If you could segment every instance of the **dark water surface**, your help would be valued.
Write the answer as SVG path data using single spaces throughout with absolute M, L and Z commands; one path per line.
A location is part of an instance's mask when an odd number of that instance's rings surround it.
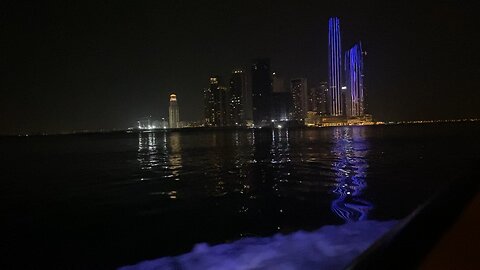
M 186 130 L 169 132 L 129 133 L 0 138 L 2 168 L 0 173 L 2 229 L 2 269 L 48 266 L 52 269 L 109 269 L 149 259 L 180 254 L 191 250 L 195 243 L 224 243 L 251 236 L 268 236 L 300 230 L 314 230 L 324 225 L 332 225 L 364 220 L 389 220 L 403 218 L 446 182 L 476 173 L 480 150 L 480 125 L 476 123 L 323 128 L 319 129 L 205 130 Z

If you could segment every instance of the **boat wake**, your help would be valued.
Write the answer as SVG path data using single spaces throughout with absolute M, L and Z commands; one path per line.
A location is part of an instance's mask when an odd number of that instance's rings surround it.
M 120 270 L 137 270 L 178 269 L 187 270 L 200 269 L 205 270 L 228 269 L 233 270 L 256 269 L 278 269 L 282 270 L 305 269 L 343 269 L 357 256 L 369 247 L 376 240 L 394 226 L 398 221 L 381 221 L 368 220 L 364 221 L 352 222 L 341 225 L 328 225 L 311 232 L 299 231 L 286 235 L 278 234 L 271 237 L 248 237 L 230 243 L 211 246 L 205 243 L 197 244 L 191 252 L 174 257 L 165 257 L 153 260 L 141 262 L 135 265 L 121 267 Z

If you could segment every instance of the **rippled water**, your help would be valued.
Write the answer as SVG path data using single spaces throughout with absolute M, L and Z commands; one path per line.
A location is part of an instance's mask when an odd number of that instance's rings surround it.
M 64 268 L 113 268 L 145 260 L 188 252 L 197 243 L 225 243 L 245 237 L 267 237 L 277 233 L 287 234 L 300 230 L 315 230 L 325 225 L 337 225 L 359 221 L 400 219 L 408 214 L 445 182 L 471 173 L 477 164 L 480 145 L 477 139 L 480 129 L 477 123 L 465 124 L 346 127 L 315 129 L 209 130 L 187 130 L 171 132 L 122 133 L 16 138 L 0 138 L 2 170 L 1 175 L 1 211 L 7 236 L 2 248 L 9 259 L 2 263 L 28 265 L 34 261 Z M 33 258 L 26 261 L 22 257 Z
M 158 191 L 153 191 L 149 194 L 176 199 L 202 197 L 216 197 L 231 194 L 238 194 L 247 199 L 238 209 L 239 213 L 249 212 L 248 201 L 264 196 L 273 196 L 279 198 L 295 198 L 299 200 L 311 199 L 315 196 L 335 196 L 330 205 L 333 213 L 345 221 L 366 220 L 369 211 L 372 207 L 371 203 L 362 197 L 362 192 L 367 186 L 366 179 L 368 144 L 364 134 L 365 128 L 334 129 L 330 138 L 321 133 L 313 131 L 294 131 L 291 139 L 292 131 L 279 129 L 265 131 L 215 132 L 187 134 L 175 133 L 139 133 L 138 138 L 138 161 L 142 171 L 135 177 L 140 181 L 169 182 L 170 187 L 160 186 Z M 184 181 L 184 183 L 175 183 L 175 181 Z

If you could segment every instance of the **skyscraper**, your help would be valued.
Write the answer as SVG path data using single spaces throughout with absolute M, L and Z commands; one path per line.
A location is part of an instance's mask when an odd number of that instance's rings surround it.
M 172 128 L 179 128 L 179 107 L 178 107 L 176 94 L 172 93 L 170 96 L 169 109 L 169 127 Z
M 251 77 L 251 73 L 250 72 L 246 72 L 244 73 L 245 83 L 245 88 L 243 89 L 242 96 L 242 100 L 244 111 L 244 118 L 245 122 L 250 123 L 253 121 L 253 117 L 252 98 Z
M 315 112 L 322 115 L 326 115 L 327 113 L 326 107 L 327 103 L 328 87 L 327 88 L 328 83 L 326 82 L 321 82 L 319 85 L 310 89 L 308 95 L 308 111 Z
M 319 95 L 318 93 L 319 91 L 317 87 L 313 87 L 309 89 L 307 103 L 307 110 L 316 112 L 318 108 L 318 103 Z
M 272 75 L 270 69 L 270 59 L 266 58 L 267 59 L 256 59 L 252 65 L 251 73 L 252 79 L 252 100 L 253 120 L 255 125 L 259 125 L 263 124 L 270 123 L 271 118 L 272 104 Z
M 241 70 L 236 70 L 232 72 L 230 81 L 229 102 L 229 120 L 230 124 L 235 126 L 244 125 L 245 116 L 244 109 L 244 100 L 243 96 L 246 91 L 245 88 L 246 88 L 245 73 Z
M 342 70 L 341 65 L 342 61 L 341 48 L 340 23 L 339 19 L 335 17 L 329 19 L 329 35 L 328 40 L 329 44 L 328 46 L 329 76 L 328 99 L 328 104 L 327 108 L 330 115 L 335 116 L 342 116 L 344 113 L 342 95 L 341 89 L 342 85 Z
M 291 79 L 291 89 L 293 105 L 292 111 L 293 113 L 293 119 L 298 121 L 302 121 L 305 119 L 307 111 L 307 80 L 308 79 L 304 78 Z
M 217 127 L 223 127 L 228 125 L 228 91 L 226 87 L 222 86 L 218 86 L 217 89 L 215 89 L 213 93 L 214 99 L 214 120 L 213 125 Z
M 272 75 L 273 81 L 273 93 L 279 93 L 288 92 L 288 90 L 285 86 L 285 82 L 283 78 L 278 75 L 278 74 L 274 72 Z
M 218 88 L 219 80 L 217 76 L 211 76 L 209 79 L 210 84 L 209 88 L 205 89 L 204 90 L 204 112 L 205 120 L 204 122 L 205 126 L 213 126 L 214 124 L 215 117 L 214 110 L 214 91 Z
M 272 120 L 281 121 L 288 121 L 291 117 L 292 99 L 292 95 L 289 89 L 285 85 L 284 79 L 274 72 L 273 75 L 273 82 L 272 105 Z
M 347 117 L 356 117 L 365 115 L 364 96 L 363 73 L 363 60 L 361 43 L 357 43 L 350 49 L 345 53 L 345 75 L 347 91 L 346 92 L 346 113 Z
M 327 109 L 328 91 L 328 82 L 320 82 L 318 89 L 320 90 L 320 94 L 318 112 L 319 113 L 323 115 L 327 115 L 328 111 Z
M 209 77 L 210 87 L 204 91 L 205 121 L 205 126 L 209 126 L 222 127 L 228 125 L 228 90 L 226 87 L 220 86 L 220 77 L 216 76 Z

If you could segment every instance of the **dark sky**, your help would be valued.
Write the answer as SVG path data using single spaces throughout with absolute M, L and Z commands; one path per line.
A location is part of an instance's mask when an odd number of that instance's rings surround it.
M 207 86 L 209 74 L 228 75 L 233 68 L 247 68 L 254 57 L 271 57 L 273 69 L 286 79 L 301 76 L 307 77 L 310 85 L 327 79 L 327 47 L 328 17 L 340 16 L 344 50 L 358 40 L 362 40 L 369 57 L 365 60 L 371 112 L 379 120 L 480 117 L 480 94 L 479 19 L 474 6 L 460 1 L 439 1 L 421 5 L 415 2 L 389 1 L 370 2 L 366 1 L 292 1 L 280 4 L 275 1 L 59 1 L 0 1 L 0 65 L 1 69 L 0 134 L 32 132 L 54 132 L 67 130 L 125 128 L 134 125 L 136 119 L 143 116 L 166 117 L 168 110 L 168 94 L 173 91 L 178 94 L 181 120 L 200 120 L 203 113 L 202 89 Z

